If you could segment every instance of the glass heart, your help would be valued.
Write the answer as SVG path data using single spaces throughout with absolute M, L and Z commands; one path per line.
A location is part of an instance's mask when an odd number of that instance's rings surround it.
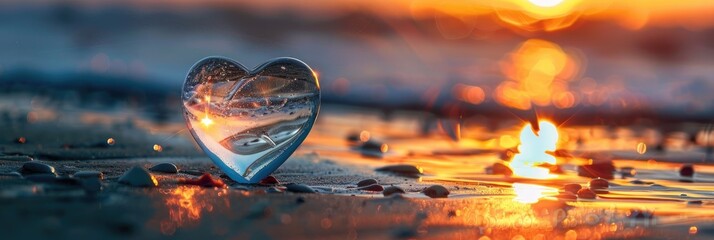
M 296 149 L 303 141 L 313 126 L 320 107 L 320 89 L 318 80 L 310 67 L 301 61 L 293 58 L 280 58 L 269 61 L 252 70 L 248 70 L 240 64 L 232 60 L 219 57 L 210 57 L 197 62 L 189 72 L 183 87 L 182 95 L 184 115 L 190 131 L 204 152 L 232 179 L 241 183 L 255 183 L 266 177 L 280 166 Z

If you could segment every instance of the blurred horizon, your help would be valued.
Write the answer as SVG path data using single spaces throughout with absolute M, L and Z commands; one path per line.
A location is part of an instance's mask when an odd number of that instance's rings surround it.
M 374 1 L 209 1 L 157 0 L 146 1 L 3 1 L 0 6 L 0 79 L 7 87 L 5 91 L 66 87 L 104 89 L 119 92 L 113 99 L 120 98 L 122 91 L 150 96 L 169 98 L 154 102 L 176 101 L 188 69 L 197 61 L 208 56 L 224 56 L 235 60 L 250 68 L 276 57 L 295 57 L 309 64 L 319 74 L 325 103 L 341 103 L 380 108 L 400 108 L 429 111 L 451 116 L 493 108 L 505 108 L 517 111 L 541 108 L 570 115 L 585 108 L 597 112 L 605 109 L 613 114 L 652 113 L 656 116 L 680 116 L 707 120 L 714 115 L 714 62 L 714 19 L 708 16 L 714 9 L 714 1 L 612 1 L 548 0 L 466 1 L 444 4 L 427 1 L 397 1 L 386 3 Z

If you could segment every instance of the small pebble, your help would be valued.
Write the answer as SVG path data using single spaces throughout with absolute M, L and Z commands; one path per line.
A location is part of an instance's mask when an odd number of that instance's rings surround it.
M 681 167 L 679 171 L 680 175 L 680 176 L 685 177 L 693 177 L 694 173 L 695 173 L 694 169 L 692 165 L 685 165 Z
M 19 155 L 2 155 L 1 157 L 0 155 L 0 160 L 8 161 L 27 162 L 35 160 L 33 158 L 29 156 Z
M 261 185 L 278 185 L 281 183 L 278 180 L 278 179 L 271 175 L 269 175 L 269 176 L 265 178 L 260 180 L 259 183 Z
M 171 163 L 161 163 L 159 164 L 154 166 L 149 169 L 150 171 L 157 172 L 165 173 L 174 174 L 178 173 L 178 167 L 175 165 Z
M 274 187 L 271 187 L 267 189 L 266 192 L 269 193 L 283 193 L 284 191 L 278 188 Z
M 423 190 L 424 194 L 432 198 L 447 198 L 449 194 L 450 193 L 448 189 L 441 185 L 433 185 Z
M 366 151 L 378 153 L 386 153 L 388 150 L 388 145 L 383 143 L 372 140 L 368 140 L 362 144 L 360 148 L 364 151 Z
M 685 193 L 683 193 L 679 195 L 681 196 L 679 197 L 685 197 L 689 196 Z
M 377 184 L 373 184 L 371 185 L 357 188 L 358 190 L 369 191 L 373 191 L 382 192 L 384 189 L 381 185 Z
M 591 180 L 589 183 L 590 188 L 593 189 L 607 189 L 609 186 L 609 182 L 606 180 L 601 178 L 598 178 Z
M 510 176 L 514 174 L 513 173 L 512 169 L 504 164 L 499 162 L 495 163 L 494 163 L 487 171 L 491 173 L 491 174 L 500 175 Z
M 578 198 L 589 199 L 594 199 L 597 197 L 596 193 L 591 190 L 587 188 L 580 189 L 577 193 Z
M 158 186 L 158 182 L 154 176 L 149 173 L 149 171 L 142 167 L 134 166 L 122 175 L 118 180 L 119 183 L 131 186 L 138 187 L 154 187 Z
M 87 171 L 79 171 L 74 174 L 73 173 L 73 177 L 81 179 L 91 178 L 104 179 L 104 175 L 102 172 L 89 170 Z
M 403 164 L 399 164 L 401 165 L 393 165 L 382 167 L 375 170 L 377 171 L 388 172 L 405 175 L 420 175 L 423 171 L 419 168 L 413 165 Z
M 26 139 L 25 137 L 20 137 L 16 139 L 16 143 L 23 144 L 25 144 L 27 140 Z
M 388 186 L 390 187 L 386 187 L 383 191 L 383 195 L 386 196 L 384 197 L 396 194 L 399 195 L 399 194 L 403 194 L 407 193 L 401 188 L 396 186 Z
M 306 202 L 306 201 L 303 197 L 299 197 L 296 199 L 296 203 L 298 204 L 302 204 Z
M 359 181 L 357 184 L 358 187 L 363 187 L 375 184 L 376 184 L 379 182 L 375 179 L 364 179 L 366 180 Z
M 634 177 L 636 174 L 636 170 L 632 167 L 622 167 L 620 170 L 621 175 L 624 177 Z
M 692 201 L 687 201 L 687 204 L 694 205 L 699 205 L 703 204 L 703 201 L 701 200 L 690 200 Z
M 196 185 L 204 187 L 219 187 L 221 188 L 226 186 L 226 184 L 221 180 L 212 178 L 211 174 L 207 173 L 204 173 L 203 175 L 197 178 L 189 179 L 191 178 L 182 178 L 178 179 L 178 184 L 183 184 Z
M 582 189 L 582 186 L 579 184 L 571 183 L 573 184 L 567 184 L 563 187 L 564 191 L 575 194 L 576 193 L 581 189 Z
M 606 162 L 596 163 L 589 165 L 583 165 L 578 167 L 578 175 L 580 176 L 592 178 L 597 178 L 612 179 L 614 178 L 613 173 L 616 170 L 614 165 L 609 161 Z
M 26 174 L 46 173 L 51 174 L 55 174 L 55 168 L 49 165 L 41 163 L 35 162 L 28 162 L 22 165 L 22 172 Z
M 293 183 L 291 184 L 286 185 L 287 189 L 287 191 L 298 193 L 316 193 L 316 191 L 311 187 L 306 185 Z
M 205 173 L 203 171 L 195 170 L 186 170 L 182 169 L 178 172 L 185 174 L 196 176 L 201 176 Z

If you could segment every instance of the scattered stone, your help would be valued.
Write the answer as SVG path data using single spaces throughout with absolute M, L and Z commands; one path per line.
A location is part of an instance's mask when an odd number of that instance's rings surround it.
M 690 200 L 692 201 L 687 201 L 687 204 L 692 205 L 699 205 L 703 204 L 703 201 L 701 200 Z
M 79 171 L 74 174 L 73 173 L 73 177 L 81 179 L 96 178 L 102 180 L 100 179 L 104 179 L 104 175 L 102 172 L 89 170 L 87 171 Z
M 592 180 L 589 182 L 589 187 L 592 189 L 607 189 L 609 186 L 609 182 L 606 180 L 601 178 L 597 178 Z
M 449 194 L 450 193 L 448 189 L 441 185 L 433 185 L 423 190 L 424 194 L 432 198 L 447 198 Z
M 573 183 L 569 184 L 566 184 L 563 188 L 565 192 L 573 193 L 574 194 L 578 192 L 583 187 L 579 184 Z
M 594 199 L 597 197 L 596 193 L 591 190 L 587 188 L 580 189 L 577 193 L 578 198 L 589 199 Z
M 389 172 L 394 173 L 399 175 L 412 176 L 417 176 L 422 174 L 422 169 L 417 167 L 413 165 L 405 164 L 400 164 L 398 165 L 391 165 L 383 167 L 376 169 L 376 171 Z
M 25 137 L 20 137 L 16 139 L 16 143 L 21 144 L 25 144 L 27 140 L 26 139 Z
M 27 162 L 35 160 L 32 157 L 23 155 L 1 155 L 0 158 L 0 160 L 7 161 L 8 161 Z
M 284 191 L 282 189 L 275 187 L 271 187 L 266 190 L 267 193 L 283 193 Z
M 489 168 L 491 169 L 487 169 L 491 174 L 500 175 L 510 176 L 514 174 L 513 173 L 512 169 L 504 164 L 499 162 L 495 163 Z
M 405 194 L 406 193 L 402 188 L 395 186 L 388 186 L 390 187 L 386 187 L 383 191 L 383 195 L 386 196 L 384 197 L 396 194 L 397 195 Z
M 687 164 L 687 165 L 682 166 L 679 171 L 680 176 L 685 177 L 693 177 L 694 173 L 695 173 L 694 168 L 692 165 Z
M 293 183 L 291 184 L 286 185 L 287 191 L 293 192 L 296 193 L 316 193 L 316 191 L 311 187 L 306 185 Z
M 39 174 L 44 173 L 51 174 L 55 174 L 55 168 L 49 165 L 41 163 L 35 162 L 28 162 L 24 164 L 23 163 L 22 169 L 23 170 L 21 170 L 23 174 Z
M 184 170 L 182 169 L 178 171 L 181 173 L 196 176 L 202 176 L 205 172 L 197 170 Z
M 382 192 L 384 189 L 381 185 L 377 184 L 373 184 L 371 185 L 357 188 L 358 190 L 369 191 L 373 191 Z
M 636 170 L 632 167 L 623 167 L 620 169 L 620 173 L 624 179 L 624 177 L 634 177 L 636 174 Z
M 371 140 L 367 140 L 369 141 L 364 142 L 360 147 L 361 150 L 365 151 L 381 153 L 386 153 L 388 150 L 388 145 L 377 141 Z
M 207 173 L 204 173 L 203 175 L 197 178 L 182 178 L 178 179 L 178 183 L 181 184 L 196 185 L 204 187 L 218 187 L 222 188 L 227 186 L 226 185 L 222 180 L 212 178 L 211 174 Z
M 358 187 L 363 187 L 375 184 L 376 184 L 379 182 L 375 179 L 364 179 L 366 180 L 359 181 L 357 184 Z
M 154 166 L 149 169 L 150 171 L 157 172 L 165 173 L 174 174 L 178 173 L 178 167 L 175 165 L 171 163 L 161 163 L 159 164 Z
M 654 216 L 654 212 L 647 210 L 636 210 L 632 209 L 627 212 L 626 215 L 628 218 L 637 219 L 652 219 Z
M 614 178 L 613 173 L 616 169 L 610 160 L 606 162 L 596 163 L 589 165 L 583 165 L 578 167 L 578 175 L 580 176 L 592 178 L 597 178 L 612 179 Z
M 279 185 L 280 183 L 278 180 L 278 179 L 271 175 L 270 175 L 265 178 L 260 180 L 259 183 L 261 185 Z
M 681 196 L 679 197 L 685 197 L 689 196 L 685 193 L 683 193 L 679 195 Z
M 635 184 L 644 184 L 649 185 L 654 184 L 654 182 L 646 181 L 644 181 L 637 179 L 630 181 L 630 183 Z
M 158 186 L 158 182 L 155 177 L 148 172 L 144 167 L 134 166 L 126 172 L 119 178 L 118 182 L 127 185 L 137 187 L 154 187 Z

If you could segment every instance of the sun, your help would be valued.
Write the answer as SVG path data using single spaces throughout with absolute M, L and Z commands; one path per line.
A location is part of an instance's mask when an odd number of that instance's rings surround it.
M 558 5 L 562 3 L 565 0 L 528 0 L 528 1 L 537 6 L 542 7 L 553 7 Z

